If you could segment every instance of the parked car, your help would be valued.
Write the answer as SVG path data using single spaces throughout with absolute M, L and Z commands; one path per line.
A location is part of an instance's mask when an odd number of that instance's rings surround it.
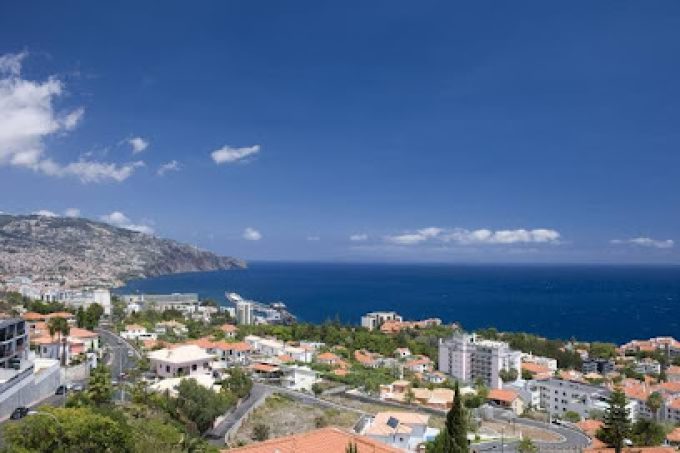
M 132 350 L 128 350 L 127 353 L 128 357 L 132 357 L 134 355 L 134 351 Z
M 82 391 L 83 389 L 83 385 L 79 383 L 73 383 L 71 386 L 71 390 L 74 391 Z
M 26 407 L 21 406 L 23 407 L 17 407 L 13 412 L 10 417 L 13 420 L 18 420 L 24 418 L 29 413 L 29 409 Z
M 55 395 L 62 395 L 66 394 L 67 390 L 67 387 L 64 385 L 59 385 L 56 390 L 55 393 Z

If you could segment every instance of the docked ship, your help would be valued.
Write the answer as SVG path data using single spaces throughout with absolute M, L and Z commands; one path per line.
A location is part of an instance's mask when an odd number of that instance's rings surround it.
M 230 302 L 235 308 L 240 304 L 248 303 L 252 307 L 253 319 L 255 324 L 291 324 L 296 322 L 296 317 L 288 311 L 284 303 L 279 301 L 268 304 L 245 299 L 237 293 L 226 291 L 225 296 L 226 300 Z

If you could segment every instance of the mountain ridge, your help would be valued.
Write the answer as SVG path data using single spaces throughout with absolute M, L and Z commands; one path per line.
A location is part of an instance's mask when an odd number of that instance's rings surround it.
M 83 218 L 31 215 L 12 215 L 2 213 L 0 217 L 0 275 L 11 276 L 31 276 L 34 280 L 63 281 L 75 286 L 119 286 L 128 280 L 184 272 L 242 269 L 246 267 L 245 261 L 232 257 L 222 256 L 170 239 L 166 239 L 101 222 Z

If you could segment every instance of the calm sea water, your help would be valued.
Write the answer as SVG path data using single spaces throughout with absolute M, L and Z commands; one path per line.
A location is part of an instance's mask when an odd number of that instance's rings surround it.
M 310 263 L 262 263 L 254 262 L 247 270 L 182 274 L 133 281 L 117 292 L 145 292 L 150 293 L 195 292 L 224 303 L 224 291 L 234 291 L 247 298 L 264 302 L 283 301 L 300 320 L 318 322 L 338 317 L 345 322 L 358 324 L 363 313 L 374 310 L 395 310 L 409 319 L 438 317 L 447 322 L 458 321 L 467 329 L 493 326 L 501 330 L 530 332 L 555 338 L 571 338 L 623 342 L 629 339 L 662 335 L 671 335 L 680 338 L 680 267 L 594 266 L 539 266 L 328 264 Z

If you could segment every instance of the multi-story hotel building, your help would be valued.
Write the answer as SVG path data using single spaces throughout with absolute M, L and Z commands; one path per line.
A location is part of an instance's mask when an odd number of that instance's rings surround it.
M 461 381 L 471 383 L 480 380 L 493 389 L 502 388 L 503 384 L 501 376 L 503 370 L 515 370 L 519 377 L 521 365 L 521 352 L 510 349 L 508 343 L 478 339 L 475 334 L 455 334 L 451 337 L 446 339 L 440 339 L 439 348 L 439 370 Z

